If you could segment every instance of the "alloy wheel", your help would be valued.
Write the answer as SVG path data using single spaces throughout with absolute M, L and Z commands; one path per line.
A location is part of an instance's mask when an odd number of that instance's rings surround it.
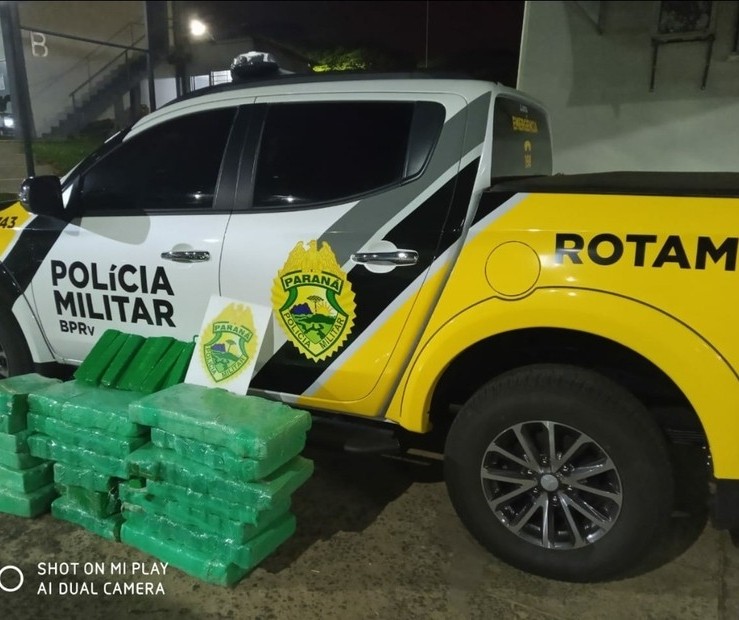
M 617 521 L 623 501 L 622 485 L 616 466 L 604 448 L 585 433 L 566 425 L 549 421 L 532 421 L 511 426 L 499 434 L 486 449 L 480 470 L 481 482 L 488 505 L 499 522 L 517 536 L 535 545 L 549 549 L 571 549 L 583 547 L 603 537 Z

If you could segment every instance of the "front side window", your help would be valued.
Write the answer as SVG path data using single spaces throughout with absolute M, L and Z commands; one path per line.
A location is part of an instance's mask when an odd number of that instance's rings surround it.
M 407 175 L 408 148 L 415 106 L 415 102 L 312 102 L 277 104 L 270 106 L 265 120 L 257 166 L 254 201 L 255 207 L 279 207 L 342 201 L 399 182 Z
M 106 211 L 204 209 L 212 206 L 222 160 L 235 109 L 220 109 L 193 114 L 162 123 L 122 143 L 83 173 L 79 180 L 76 207 L 85 213 Z

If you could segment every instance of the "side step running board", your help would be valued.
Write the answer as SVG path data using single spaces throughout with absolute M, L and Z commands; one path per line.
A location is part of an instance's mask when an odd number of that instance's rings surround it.
M 388 425 L 366 424 L 339 419 L 327 418 L 314 414 L 312 427 L 308 435 L 308 442 L 315 445 L 325 446 L 355 454 L 397 454 L 401 452 L 401 444 L 395 428 Z

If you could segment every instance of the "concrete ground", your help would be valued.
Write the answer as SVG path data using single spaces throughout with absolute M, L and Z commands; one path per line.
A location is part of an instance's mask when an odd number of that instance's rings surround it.
M 14 593 L 0 591 L 0 619 L 83 619 L 137 617 L 152 619 L 184 618 L 339 619 L 554 619 L 731 619 L 739 617 L 739 553 L 726 532 L 718 532 L 708 522 L 701 501 L 674 515 L 671 531 L 659 549 L 633 576 L 603 584 L 590 585 L 561 583 L 524 574 L 495 560 L 470 537 L 457 518 L 446 495 L 440 461 L 420 459 L 414 462 L 381 457 L 361 458 L 313 449 L 306 454 L 316 461 L 316 474 L 294 497 L 294 508 L 299 532 L 234 588 L 211 586 L 170 567 L 164 575 L 110 576 L 109 563 L 125 563 L 130 571 L 137 561 L 151 573 L 154 559 L 122 544 L 109 542 L 72 525 L 47 516 L 30 520 L 0 514 L 0 570 L 10 563 L 25 572 L 24 584 Z M 104 595 L 104 582 L 123 584 L 135 581 L 161 583 L 164 595 Z M 39 563 L 79 563 L 78 577 L 38 576 Z M 58 591 L 62 583 L 76 582 L 96 591 L 75 596 L 38 593 L 41 582 Z M 84 577 L 84 563 L 104 562 L 105 575 Z M 20 582 L 12 568 L 0 575 L 0 584 L 11 590 Z

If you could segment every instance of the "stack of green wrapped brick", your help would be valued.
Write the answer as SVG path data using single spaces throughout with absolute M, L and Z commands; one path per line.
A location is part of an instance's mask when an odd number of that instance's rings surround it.
M 72 522 L 111 540 L 119 540 L 122 517 L 118 495 L 119 482 L 129 478 L 126 457 L 149 441 L 149 428 L 130 421 L 127 415 L 128 406 L 147 393 L 182 380 L 193 349 L 192 343 L 183 343 L 170 338 L 149 338 L 108 330 L 100 339 L 75 374 L 75 380 L 35 391 L 29 395 L 28 427 L 36 433 L 27 438 L 32 455 L 55 461 L 54 478 L 61 496 L 52 503 L 51 510 L 55 517 Z
M 291 494 L 312 475 L 312 462 L 300 456 L 310 424 L 310 415 L 275 402 L 182 383 L 195 345 L 168 338 L 144 338 L 111 330 L 105 332 L 69 383 L 62 383 L 31 374 L 0 381 L 0 510 L 31 517 L 51 509 L 53 516 L 72 522 L 109 539 L 119 539 L 207 581 L 225 585 L 237 582 L 295 532 L 295 517 L 290 513 Z
M 291 495 L 312 474 L 313 462 L 300 456 L 311 421 L 308 413 L 259 398 L 232 394 L 223 390 L 182 384 L 148 396 L 131 404 L 128 412 L 132 422 L 151 426 L 151 443 L 134 452 L 128 459 L 132 473 L 146 479 L 145 483 L 132 481 L 120 489 L 125 520 L 121 530 L 121 540 L 205 581 L 226 586 L 237 582 L 295 532 L 295 519 L 290 510 Z
M 36 433 L 28 439 L 32 454 L 55 461 L 54 478 L 61 495 L 50 507 L 55 517 L 72 522 L 111 540 L 118 540 L 122 518 L 117 497 L 118 480 L 129 478 L 125 456 L 149 441 L 148 429 L 131 423 L 125 416 L 125 406 L 121 401 L 134 400 L 142 395 L 128 392 L 103 391 L 74 381 L 33 393 L 29 398 L 28 427 Z
M 32 392 L 58 383 L 58 380 L 49 379 L 36 374 L 30 374 L 0 380 L 0 512 L 27 517 L 34 517 L 48 511 L 51 503 L 57 496 L 52 479 L 52 463 L 36 458 L 29 453 L 28 440 L 30 433 L 27 427 L 28 395 Z

